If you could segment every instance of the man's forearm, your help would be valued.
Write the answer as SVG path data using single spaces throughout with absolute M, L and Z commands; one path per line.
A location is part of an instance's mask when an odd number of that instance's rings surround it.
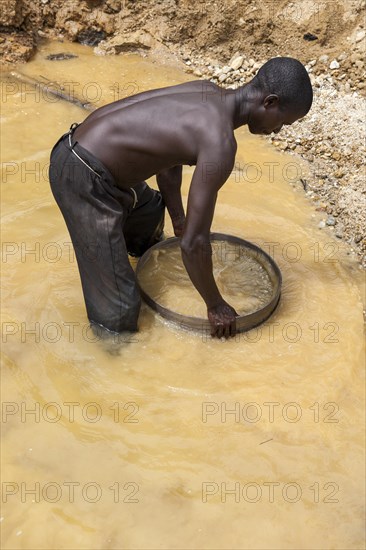
M 161 192 L 166 206 L 174 226 L 175 223 L 184 222 L 185 216 L 181 195 L 179 190 L 174 190 L 172 189 L 166 192 L 159 186 Z
M 182 166 L 177 166 L 162 172 L 157 175 L 157 184 L 162 195 L 169 214 L 172 220 L 174 227 L 184 223 L 185 217 L 181 194 L 182 172 Z
M 224 301 L 218 289 L 213 275 L 212 254 L 211 246 L 209 242 L 196 243 L 191 246 L 186 246 L 184 240 L 181 246 L 183 262 L 190 278 L 195 287 L 202 297 L 209 309 L 216 306 Z

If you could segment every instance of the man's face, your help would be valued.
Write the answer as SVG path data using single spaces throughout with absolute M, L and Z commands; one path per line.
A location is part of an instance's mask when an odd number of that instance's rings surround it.
M 278 133 L 281 129 L 283 125 L 290 125 L 297 120 L 303 117 L 303 115 L 290 110 L 280 110 L 278 99 L 273 99 L 278 96 L 267 96 L 259 106 L 252 110 L 249 116 L 248 125 L 249 131 L 253 134 L 269 135 L 273 132 Z

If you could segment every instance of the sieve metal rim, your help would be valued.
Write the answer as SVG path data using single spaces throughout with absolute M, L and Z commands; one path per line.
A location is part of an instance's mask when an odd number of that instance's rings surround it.
M 210 233 L 210 241 L 220 240 L 240 245 L 256 253 L 257 259 L 261 259 L 261 265 L 265 268 L 271 279 L 274 288 L 271 299 L 267 304 L 260 309 L 247 315 L 241 315 L 236 318 L 236 324 L 237 332 L 244 332 L 252 329 L 266 321 L 272 314 L 275 310 L 280 300 L 282 283 L 282 275 L 279 268 L 273 259 L 266 252 L 256 245 L 239 237 L 221 233 Z M 158 249 L 169 248 L 173 247 L 180 239 L 177 237 L 171 237 L 154 245 L 145 252 L 139 259 L 136 268 L 136 278 L 141 295 L 144 301 L 155 311 L 164 318 L 177 324 L 181 327 L 201 331 L 210 332 L 211 328 L 208 319 L 184 315 L 173 311 L 165 307 L 158 303 L 145 292 L 140 284 L 139 278 L 139 274 L 141 270 L 150 258 L 153 252 Z

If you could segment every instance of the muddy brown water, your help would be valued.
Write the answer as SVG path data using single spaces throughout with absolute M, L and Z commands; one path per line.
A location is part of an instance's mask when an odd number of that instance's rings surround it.
M 82 121 L 88 112 L 5 79 L 2 84 L 2 324 L 2 547 L 9 549 L 97 549 L 103 548 L 159 549 L 363 549 L 364 426 L 363 337 L 360 269 L 348 250 L 328 232 L 317 229 L 318 218 L 304 196 L 297 177 L 300 166 L 295 157 L 281 155 L 261 139 L 241 129 L 236 132 L 239 150 L 234 172 L 220 192 L 212 230 L 235 235 L 255 243 L 272 255 L 283 273 L 282 299 L 274 315 L 262 326 L 225 343 L 172 327 L 143 305 L 140 317 L 140 332 L 110 346 L 96 338 L 88 329 L 77 266 L 66 227 L 49 188 L 47 173 L 50 148 L 74 121 Z M 16 70 L 73 86 L 76 93 L 100 105 L 126 95 L 191 79 L 180 71 L 136 56 L 94 57 L 90 48 L 62 43 L 45 44 L 32 62 Z M 78 58 L 50 62 L 45 56 L 62 52 L 77 53 Z M 185 201 L 193 168 L 184 169 L 183 197 Z M 172 236 L 171 224 L 167 219 L 166 234 Z
M 274 285 L 268 272 L 258 260 L 257 256 L 243 246 L 217 239 L 211 244 L 212 250 L 213 274 L 220 292 L 224 299 L 234 307 L 239 315 L 248 315 L 261 309 L 270 302 L 274 295 Z M 138 277 L 139 283 L 146 294 L 160 305 L 172 311 L 182 315 L 205 319 L 207 315 L 206 305 L 191 282 L 182 260 L 179 244 L 177 242 L 174 247 L 167 249 L 158 249 L 150 251 L 150 255 Z

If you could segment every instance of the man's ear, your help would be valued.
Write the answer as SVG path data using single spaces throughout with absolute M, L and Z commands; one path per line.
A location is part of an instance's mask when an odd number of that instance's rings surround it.
M 264 107 L 267 108 L 275 107 L 279 105 L 279 99 L 278 95 L 274 94 L 269 94 L 271 95 L 266 96 L 263 103 Z

